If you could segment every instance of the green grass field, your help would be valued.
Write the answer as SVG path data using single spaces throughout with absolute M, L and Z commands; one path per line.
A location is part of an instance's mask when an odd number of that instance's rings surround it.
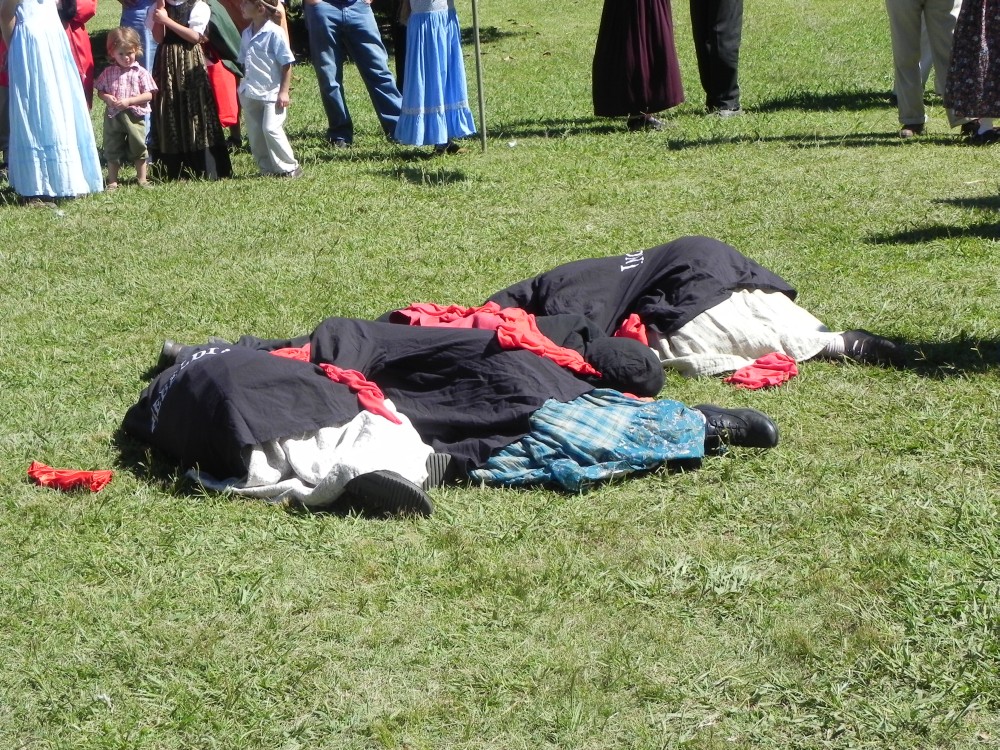
M 601 6 L 600 0 L 480 0 L 489 148 L 427 161 L 384 140 L 355 70 L 347 71 L 348 98 L 359 129 L 353 149 L 335 152 L 322 142 L 325 123 L 310 65 L 297 65 L 288 129 L 307 176 L 295 182 L 257 179 L 248 153 L 236 157 L 236 180 L 133 187 L 63 203 L 57 210 L 21 208 L 8 189 L 0 199 L 0 749 L 23 750 L 430 748 L 967 748 L 1000 744 L 1000 424 L 997 148 L 968 148 L 949 132 L 939 99 L 929 97 L 929 136 L 903 143 L 886 94 L 892 83 L 887 23 L 882 5 L 858 0 L 761 0 L 746 5 L 742 73 L 746 117 L 727 121 L 702 117 L 686 3 L 675 3 L 677 42 L 689 101 L 668 115 L 671 127 L 660 133 L 628 133 L 623 123 L 591 117 L 590 64 Z M 773 451 L 734 450 L 691 474 L 654 474 L 583 494 L 457 487 L 433 491 L 437 512 L 430 519 L 385 522 L 291 514 L 272 506 L 199 493 L 168 464 L 117 434 L 164 339 L 299 334 L 330 314 L 369 318 L 416 300 L 476 304 L 497 289 L 567 260 L 645 248 L 694 232 L 719 237 L 792 281 L 805 306 L 834 328 L 864 327 L 913 343 L 920 366 L 902 372 L 810 361 L 790 384 L 771 392 L 740 392 L 715 379 L 688 381 L 668 374 L 664 396 L 763 409 L 781 425 L 783 443 Z M 29 462 L 117 472 L 100 494 L 61 494 L 27 482 Z M 92 34 L 117 24 L 118 4 L 103 0 Z M 462 24 L 471 24 L 469 0 L 460 1 Z

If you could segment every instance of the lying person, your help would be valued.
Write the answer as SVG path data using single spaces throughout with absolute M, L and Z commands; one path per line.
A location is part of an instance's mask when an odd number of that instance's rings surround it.
M 565 264 L 497 292 L 488 299 L 503 308 L 520 308 L 539 317 L 563 314 L 583 315 L 609 335 L 631 335 L 649 343 L 664 365 L 689 376 L 712 375 L 739 369 L 772 352 L 784 353 L 801 362 L 815 357 L 834 359 L 845 358 L 867 364 L 901 366 L 906 360 L 903 348 L 889 340 L 860 329 L 834 333 L 794 301 L 797 293 L 786 281 L 717 239 L 692 235 L 646 250 L 603 258 L 585 259 Z M 631 334 L 622 328 L 634 328 Z
M 125 431 L 165 452 L 207 486 L 273 499 L 292 498 L 311 508 L 336 507 L 342 495 L 357 495 L 351 484 L 361 478 L 368 496 L 354 499 L 384 511 L 429 512 L 430 501 L 420 488 L 431 453 L 448 455 L 460 475 L 499 484 L 552 483 L 573 491 L 601 479 L 651 469 L 670 461 L 696 461 L 726 444 L 768 448 L 778 444 L 778 429 L 766 415 L 751 409 L 727 410 L 707 405 L 691 409 L 669 400 L 644 401 L 586 382 L 552 360 L 524 349 L 503 349 L 492 331 L 409 327 L 380 322 L 330 318 L 306 338 L 267 341 L 245 336 L 236 344 L 181 348 L 165 345 L 165 359 L 177 358 L 151 382 L 125 417 Z M 302 458 L 292 452 L 303 443 L 308 447 Z M 380 487 L 392 497 L 379 498 Z

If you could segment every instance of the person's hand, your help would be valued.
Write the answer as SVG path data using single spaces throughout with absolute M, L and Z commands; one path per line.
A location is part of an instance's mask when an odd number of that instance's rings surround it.
M 290 103 L 290 96 L 288 92 L 279 91 L 277 97 L 276 104 L 278 109 L 284 109 L 288 107 Z
M 153 10 L 153 18 L 156 23 L 165 24 L 169 17 L 165 8 L 165 0 L 157 0 Z

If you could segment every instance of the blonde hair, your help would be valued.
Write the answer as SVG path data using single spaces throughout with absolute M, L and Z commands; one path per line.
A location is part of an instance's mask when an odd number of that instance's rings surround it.
M 109 55 L 113 55 L 116 51 L 124 49 L 134 53 L 139 58 L 142 54 L 142 44 L 136 31 L 128 27 L 118 27 L 108 32 L 106 43 L 106 50 Z

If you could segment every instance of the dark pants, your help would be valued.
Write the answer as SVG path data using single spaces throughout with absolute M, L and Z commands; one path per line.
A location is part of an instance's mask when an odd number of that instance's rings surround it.
M 706 95 L 706 105 L 709 110 L 740 109 L 740 92 L 738 80 L 738 63 L 742 32 L 743 0 L 690 0 L 690 14 L 701 83 Z

